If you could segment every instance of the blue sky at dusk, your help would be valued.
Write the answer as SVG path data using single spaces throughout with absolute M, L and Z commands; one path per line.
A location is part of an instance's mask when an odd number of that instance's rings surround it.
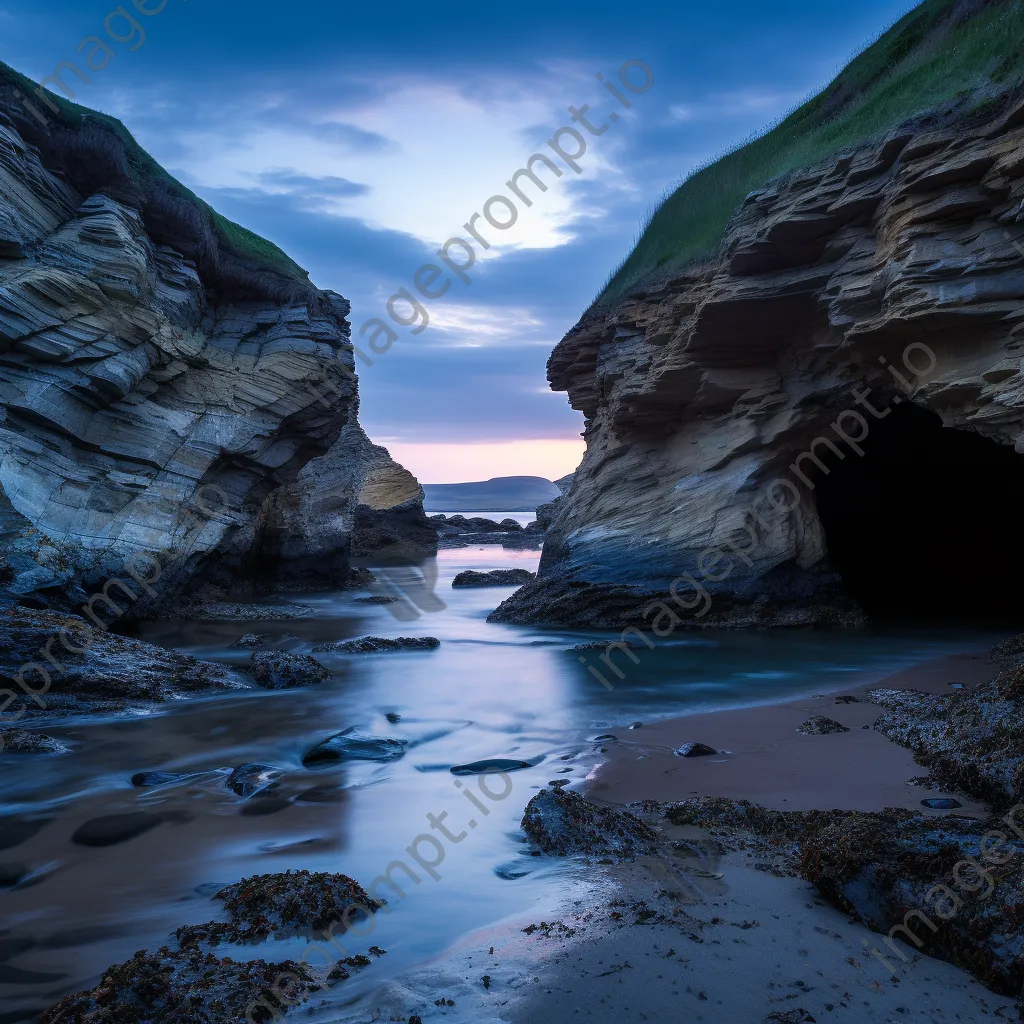
M 425 4 L 170 0 L 159 14 L 139 18 L 147 38 L 136 50 L 113 43 L 116 57 L 85 84 L 69 76 L 77 102 L 117 115 L 161 163 L 224 214 L 273 240 L 309 271 L 315 284 L 340 291 L 352 301 L 354 327 L 383 312 L 387 299 L 452 235 L 466 235 L 463 225 L 560 126 L 572 124 L 566 107 L 590 103 L 595 121 L 615 109 L 622 115 L 604 135 L 590 138 L 580 175 L 567 173 L 534 201 L 474 269 L 471 286 L 459 282 L 430 306 L 431 325 L 415 337 L 408 332 L 361 374 L 362 418 L 367 431 L 425 481 L 441 482 L 526 472 L 560 476 L 579 460 L 582 418 L 546 386 L 545 359 L 625 255 L 646 212 L 688 171 L 769 123 L 825 84 L 849 57 L 911 6 L 906 0 L 775 0 L 694 0 L 676 3 Z M 112 0 L 0 0 L 0 58 L 38 80 L 71 58 L 84 36 L 101 34 Z M 633 58 L 651 66 L 655 84 L 626 111 L 602 88 L 595 73 L 617 82 L 619 66 Z

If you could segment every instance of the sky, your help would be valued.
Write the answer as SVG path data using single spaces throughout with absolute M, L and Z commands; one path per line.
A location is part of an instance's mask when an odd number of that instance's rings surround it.
M 678 0 L 671 2 L 444 3 L 227 0 L 0 0 L 0 58 L 36 80 L 50 74 L 60 61 L 74 60 L 90 80 L 64 75 L 77 102 L 118 116 L 156 159 L 223 214 L 275 242 L 306 269 L 316 285 L 340 292 L 352 301 L 353 334 L 373 364 L 360 363 L 361 419 L 368 433 L 426 483 L 456 482 L 508 475 L 562 476 L 575 468 L 583 452 L 582 417 L 547 386 L 545 364 L 551 349 L 576 322 L 629 251 L 644 217 L 691 170 L 759 131 L 826 84 L 849 58 L 913 5 L 907 0 Z M 451 270 L 444 295 L 422 303 L 430 323 L 397 327 L 388 317 L 387 302 L 402 288 L 415 295 L 414 274 L 452 237 L 466 237 L 469 222 L 489 245 L 463 279 Z M 488 207 L 493 220 L 472 220 L 534 152 L 545 152 L 563 173 L 557 178 L 539 164 L 546 193 L 520 179 L 533 205 L 518 202 L 513 226 L 498 228 L 512 214 L 500 201 Z M 358 336 L 360 327 L 375 316 L 387 320 L 399 336 L 385 352 L 372 354 Z M 577 129 L 587 149 L 570 167 L 547 145 L 561 127 Z M 100 70 L 85 69 L 91 36 L 102 37 L 114 54 Z M 568 110 L 589 105 L 593 135 Z M 556 140 L 570 160 L 577 140 L 564 132 Z M 397 318 L 414 319 L 411 306 L 392 302 Z

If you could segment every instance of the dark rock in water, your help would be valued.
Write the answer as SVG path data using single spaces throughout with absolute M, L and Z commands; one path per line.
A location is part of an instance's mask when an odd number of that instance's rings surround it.
M 421 651 L 437 649 L 441 642 L 436 638 L 430 637 L 408 638 L 384 638 L 368 636 L 352 640 L 321 644 L 313 648 L 313 653 L 330 653 L 353 654 L 405 651 Z
M 139 788 L 164 786 L 182 782 L 195 777 L 201 773 L 190 773 L 186 774 L 155 771 L 135 773 L 130 779 L 132 786 Z
M 606 741 L 613 741 L 618 738 L 611 734 L 602 734 L 595 737 L 593 742 Z
M 714 755 L 718 753 L 715 749 L 705 744 L 697 742 L 688 742 L 678 747 L 674 752 L 676 756 L 687 758 L 691 758 Z
M 835 703 L 841 705 L 845 705 L 862 702 L 860 698 L 850 695 L 840 695 L 835 698 Z
M 229 923 L 213 922 L 179 928 L 175 936 L 184 948 L 201 941 L 245 943 L 262 941 L 272 935 L 277 939 L 298 935 L 319 933 L 338 925 L 346 926 L 363 921 L 382 907 L 383 903 L 370 897 L 358 883 L 344 874 L 301 870 L 253 876 L 223 888 L 213 897 L 223 901 Z M 357 914 L 350 913 L 354 908 L 361 908 Z
M 617 639 L 612 639 L 605 641 L 593 641 L 587 642 L 573 646 L 568 650 L 575 651 L 600 650 L 607 651 L 613 644 L 617 649 L 624 646 L 631 649 L 639 649 L 641 645 L 634 641 L 629 639 L 621 641 Z
M 796 1008 L 788 1011 L 775 1011 L 764 1018 L 762 1024 L 814 1024 L 816 1018 L 802 1008 Z
M 931 809 L 955 809 L 963 806 L 961 802 L 952 798 L 929 798 L 921 801 L 922 805 Z
M 516 519 L 507 518 L 500 521 L 498 525 L 505 531 L 514 532 L 522 531 L 523 528 Z
M 1005 810 L 1020 801 L 1024 785 L 1024 668 L 1016 667 L 1002 672 L 992 680 L 970 690 L 965 689 L 939 695 L 908 691 L 881 689 L 869 691 L 869 698 L 886 709 L 873 727 L 889 739 L 910 749 L 918 763 L 926 767 L 951 791 L 967 793 L 990 804 L 997 810 Z
M 52 754 L 68 753 L 71 748 L 66 744 L 57 739 L 47 735 L 17 728 L 11 728 L 0 732 L 0 753 L 23 754 L 45 753 Z
M 554 788 L 559 788 L 564 787 L 569 785 L 569 780 L 562 779 L 560 780 L 553 780 L 548 782 L 548 785 Z
M 804 735 L 824 735 L 842 733 L 851 731 L 846 727 L 827 717 L 818 715 L 810 718 L 799 726 L 796 731 Z
M 494 869 L 494 872 L 497 877 L 504 880 L 514 880 L 525 877 L 531 872 L 524 870 L 519 863 L 510 863 L 512 864 L 501 865 Z
M 452 583 L 453 588 L 469 587 L 518 586 L 535 579 L 535 574 L 524 569 L 499 569 L 486 572 L 467 570 L 457 574 Z
M 385 716 L 388 721 L 393 724 L 396 724 L 400 722 L 402 717 L 400 714 L 393 712 L 388 712 Z
M 258 649 L 274 647 L 282 643 L 295 641 L 299 639 L 296 635 L 285 632 L 267 632 L 265 633 L 246 633 L 229 646 L 233 649 Z
M 40 1017 L 40 1024 L 209 1024 L 216 1022 L 271 1021 L 307 999 L 310 994 L 321 989 L 305 966 L 293 961 L 270 963 L 260 960 L 238 962 L 188 949 L 172 952 L 165 948 L 156 955 L 142 950 L 126 963 L 109 968 L 94 989 L 66 997 Z
M 521 770 L 535 766 L 543 762 L 544 755 L 525 760 L 496 758 L 480 760 L 466 764 L 453 766 L 449 769 L 450 773 L 457 776 L 464 776 Z
M 295 604 L 268 605 L 215 602 L 183 610 L 184 617 L 202 621 L 241 622 L 278 621 L 289 621 L 313 616 L 317 611 L 311 606 Z
M 277 651 L 254 652 L 251 659 L 253 675 L 258 685 L 267 689 L 286 689 L 323 682 L 331 676 L 329 670 L 314 658 L 307 656 L 290 654 Z
M 522 827 L 530 838 L 543 852 L 560 856 L 582 854 L 624 860 L 656 852 L 657 834 L 631 813 L 595 806 L 574 791 L 559 789 L 543 789 L 530 800 L 522 820 Z
M 246 763 L 234 769 L 228 779 L 227 784 L 235 794 L 245 799 L 264 791 L 278 781 L 285 773 L 283 769 L 273 766 L 256 763 Z
M 71 842 L 79 845 L 91 847 L 107 847 L 127 842 L 155 828 L 168 819 L 166 815 L 141 812 L 125 813 L 98 817 L 85 822 L 72 835 Z
M 396 598 L 386 595 L 374 595 L 355 598 L 355 603 L 375 605 L 387 605 L 395 602 Z
M 0 612 L 0 676 L 15 678 L 23 666 L 40 660 L 40 652 L 49 643 L 52 651 L 55 636 L 63 637 L 59 660 L 63 667 L 59 682 L 45 694 L 46 713 L 65 708 L 75 709 L 128 701 L 164 701 L 188 693 L 214 688 L 237 689 L 247 686 L 242 678 L 220 666 L 94 627 L 85 619 L 75 615 L 16 607 Z M 27 697 L 22 706 L 29 715 L 42 711 Z M 19 711 L 19 704 L 7 709 L 7 715 Z M 77 654 L 64 648 L 72 647 L 82 652 Z
M 408 740 L 368 735 L 361 732 L 354 726 L 326 739 L 307 752 L 303 758 L 303 764 L 307 766 L 353 760 L 363 760 L 384 763 L 395 761 L 404 756 L 408 744 Z

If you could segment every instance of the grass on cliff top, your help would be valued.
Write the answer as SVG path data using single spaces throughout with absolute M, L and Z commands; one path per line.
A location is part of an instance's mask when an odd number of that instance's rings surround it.
M 595 303 L 599 307 L 609 306 L 626 294 L 712 255 L 723 237 L 729 221 L 749 193 L 782 174 L 809 165 L 945 103 L 971 97 L 980 113 L 1001 92 L 1024 80 L 1024 0 L 925 0 L 846 66 L 825 90 L 813 97 L 764 134 L 690 175 L 647 220 L 632 252 L 607 283 Z
M 69 128 L 93 126 L 108 130 L 120 139 L 133 172 L 139 181 L 154 180 L 162 182 L 172 193 L 206 211 L 211 215 L 218 242 L 222 249 L 256 266 L 291 279 L 308 283 L 308 274 L 275 244 L 225 217 L 171 175 L 145 150 L 140 146 L 122 122 L 111 116 L 81 105 L 48 90 L 46 95 L 59 109 L 58 119 Z M 18 89 L 46 114 L 52 114 L 52 109 L 34 96 L 39 84 L 0 61 L 0 83 L 7 83 Z

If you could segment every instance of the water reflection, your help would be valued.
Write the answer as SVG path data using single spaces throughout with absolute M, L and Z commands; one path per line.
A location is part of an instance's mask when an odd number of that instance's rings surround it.
M 143 639 L 244 668 L 252 652 L 231 646 L 245 633 L 278 630 L 292 635 L 281 648 L 307 654 L 314 644 L 366 635 L 439 637 L 436 651 L 357 656 L 319 655 L 333 673 L 329 682 L 303 690 L 230 694 L 180 703 L 157 714 L 51 724 L 46 730 L 74 744 L 72 755 L 37 759 L 4 755 L 0 857 L 3 918 L 0 951 L 0 1021 L 27 1020 L 66 993 L 91 985 L 103 969 L 143 948 L 168 944 L 177 926 L 214 917 L 210 892 L 247 874 L 300 868 L 345 872 L 366 885 L 429 829 L 428 815 L 447 813 L 452 832 L 468 831 L 465 841 L 447 846 L 437 881 L 424 877 L 364 942 L 386 948 L 389 955 L 345 984 L 336 996 L 348 1001 L 493 921 L 552 903 L 565 883 L 564 869 L 526 857 L 518 822 L 531 793 L 552 778 L 579 784 L 599 757 L 594 736 L 625 722 L 762 702 L 872 679 L 937 655 L 975 648 L 988 639 L 977 633 L 824 634 L 815 632 L 687 634 L 636 653 L 639 664 L 617 657 L 626 677 L 605 691 L 568 648 L 599 637 L 589 633 L 488 624 L 485 617 L 512 589 L 451 589 L 453 575 L 468 568 L 536 567 L 538 553 L 487 547 L 442 551 L 435 566 L 442 609 L 398 623 L 385 607 L 360 602 L 366 590 L 275 597 L 315 608 L 315 616 L 281 623 L 159 622 L 139 629 Z M 513 790 L 481 816 L 458 788 L 448 766 L 492 757 L 545 760 L 512 776 Z M 303 754 L 325 738 L 349 728 L 409 741 L 401 760 L 303 767 Z M 273 783 L 245 800 L 226 783 L 227 775 L 242 765 L 262 765 L 281 773 Z M 130 780 L 137 772 L 202 773 L 183 781 L 138 788 Z M 224 955 L 298 956 L 304 943 L 297 939 Z

